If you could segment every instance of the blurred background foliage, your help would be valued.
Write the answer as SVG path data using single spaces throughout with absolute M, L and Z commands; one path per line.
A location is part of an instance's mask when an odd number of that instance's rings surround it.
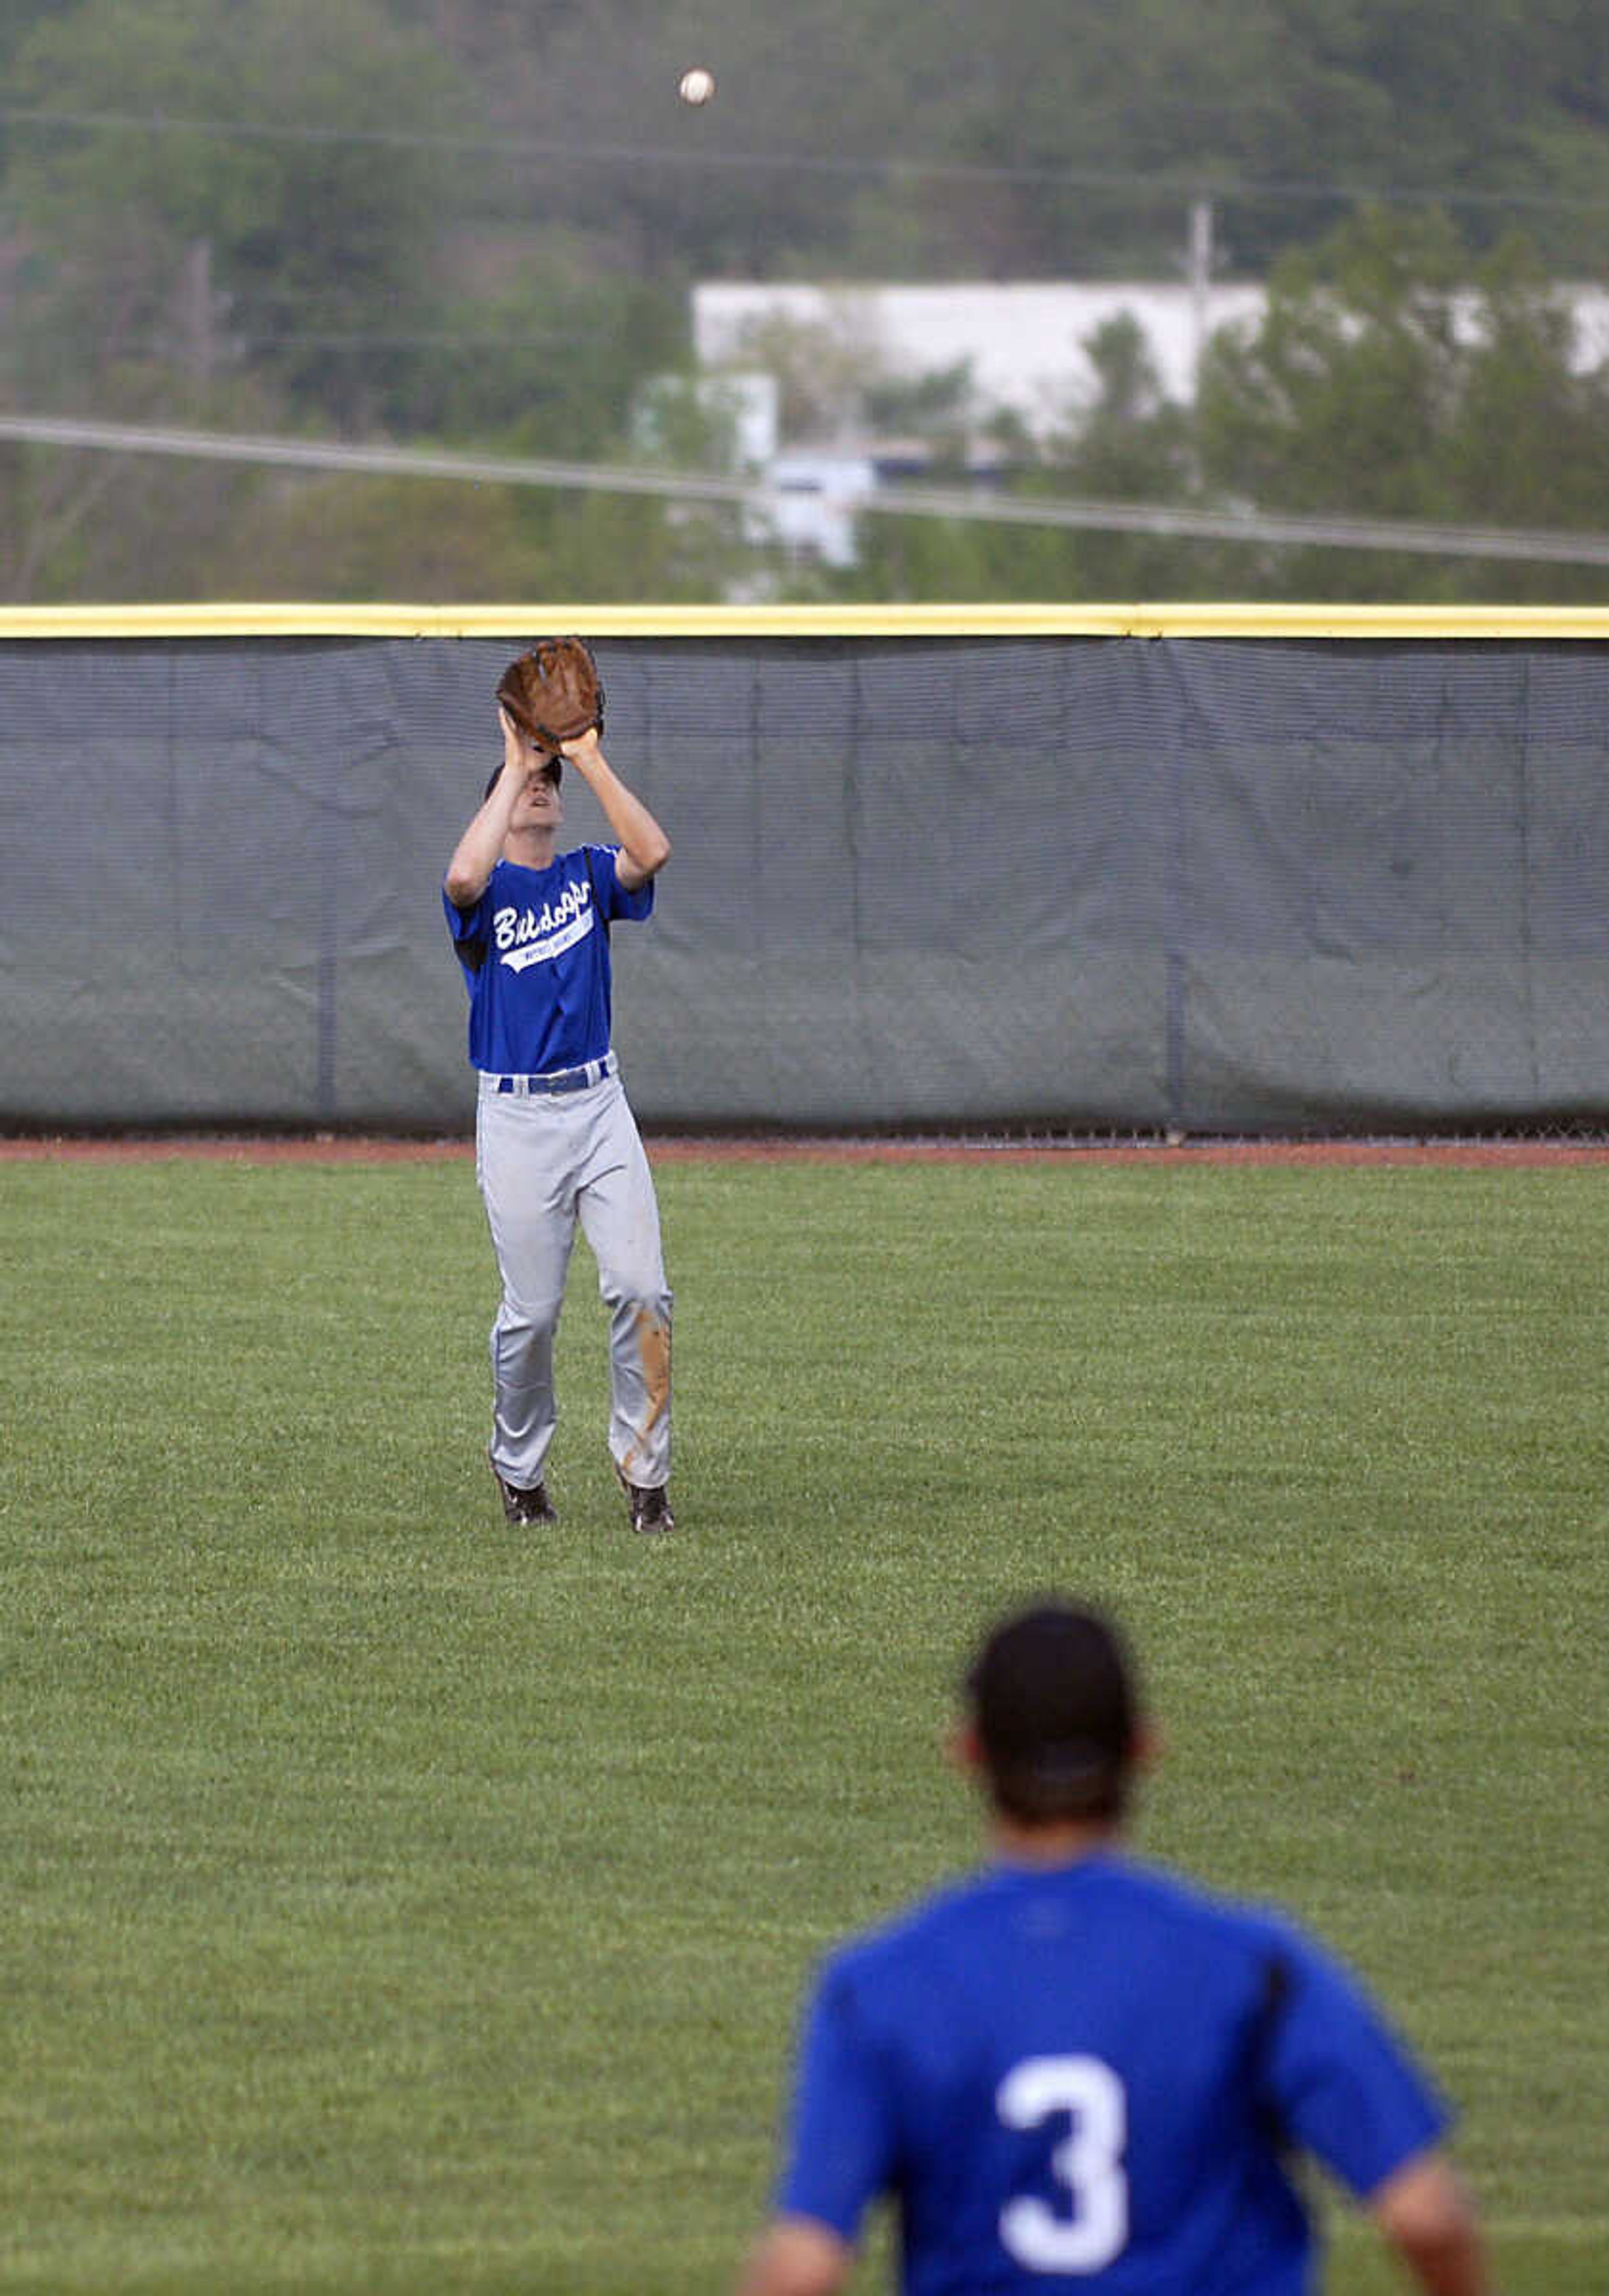
M 1190 202 L 1211 201 L 1219 277 L 1260 281 L 1269 293 L 1261 325 L 1212 344 L 1193 406 L 1166 398 L 1138 329 L 1117 321 L 1089 345 L 1097 389 L 1034 439 L 970 400 L 965 371 L 903 380 L 809 330 L 768 344 L 788 419 L 806 430 L 884 427 L 928 439 L 940 475 L 981 423 L 1004 454 L 1005 486 L 1030 495 L 1609 533 L 1609 381 L 1575 357 L 1561 288 L 1604 284 L 1609 198 L 1609 12 L 1568 0 L 1471 0 L 1456 12 L 1380 0 L 997 0 L 986 17 L 954 0 L 557 0 L 538 11 L 497 0 L 0 0 L 0 410 L 605 463 L 645 459 L 632 413 L 652 379 L 693 373 L 689 293 L 695 281 L 1181 280 Z M 285 472 L 0 442 L 0 579 L 6 599 L 656 597 L 1609 599 L 1609 569 L 885 516 L 863 521 L 858 562 L 839 568 L 760 548 L 734 507 L 530 488 Z M 719 463 L 720 422 L 659 443 L 680 469 Z M 692 60 L 718 70 L 718 101 L 702 114 L 674 101 L 677 75 Z M 1455 291 L 1476 324 L 1450 324 Z

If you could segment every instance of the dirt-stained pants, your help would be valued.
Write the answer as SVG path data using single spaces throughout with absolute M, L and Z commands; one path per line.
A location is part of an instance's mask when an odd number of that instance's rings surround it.
M 477 1105 L 477 1175 L 505 1292 L 490 1337 L 495 1393 L 491 1462 L 508 1483 L 525 1489 L 542 1480 L 557 1417 L 553 1374 L 554 1344 L 578 1221 L 596 1259 L 601 1292 L 611 1316 L 612 1412 L 608 1445 L 621 1476 L 640 1488 L 665 1486 L 670 1465 L 670 1335 L 672 1300 L 664 1269 L 657 1203 L 647 1158 L 619 1077 L 609 1076 L 584 1090 L 556 1095 L 498 1092 L 497 1078 L 482 1076 Z

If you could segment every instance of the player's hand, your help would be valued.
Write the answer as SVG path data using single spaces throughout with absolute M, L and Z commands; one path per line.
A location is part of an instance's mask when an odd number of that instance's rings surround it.
M 576 764 L 578 767 L 584 770 L 587 765 L 597 762 L 602 757 L 599 730 L 594 726 L 572 739 L 560 744 L 560 753 L 564 758 Z
M 504 734 L 505 749 L 504 762 L 527 775 L 541 768 L 554 753 L 543 744 L 536 741 L 500 707 L 498 714 Z
M 505 766 L 514 766 L 523 769 L 528 764 L 527 753 L 530 745 L 520 728 L 505 709 L 499 705 L 498 717 L 504 737 L 504 761 Z

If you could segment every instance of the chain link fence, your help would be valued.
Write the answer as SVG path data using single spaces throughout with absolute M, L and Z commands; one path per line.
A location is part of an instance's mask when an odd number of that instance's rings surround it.
M 610 757 L 666 825 L 676 846 L 651 923 L 616 931 L 616 1043 L 642 1120 L 656 1130 L 1324 1133 L 1580 1128 L 1609 1121 L 1609 648 L 1589 642 L 1080 636 L 620 636 L 600 641 Z M 500 750 L 491 693 L 515 644 L 507 636 L 0 637 L 0 808 L 4 857 L 0 1123 L 12 1129 L 303 1128 L 459 1134 L 473 1120 L 463 989 L 439 911 L 440 874 Z M 591 794 L 569 776 L 567 842 L 607 836 Z

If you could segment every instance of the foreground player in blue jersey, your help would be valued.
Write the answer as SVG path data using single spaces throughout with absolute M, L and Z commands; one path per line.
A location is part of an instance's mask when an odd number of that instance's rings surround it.
M 612 1053 L 609 929 L 615 921 L 646 919 L 670 843 L 657 821 L 607 763 L 595 728 L 545 753 L 499 709 L 505 758 L 450 860 L 444 881 L 444 906 L 470 996 L 469 1054 L 478 1076 L 477 1173 L 504 1285 L 492 1336 L 495 1424 L 488 1455 L 509 1522 L 538 1525 L 557 1520 L 546 1487 L 546 1462 L 556 1423 L 553 1350 L 578 1220 L 593 1250 L 611 1319 L 612 1453 L 636 1531 L 656 1534 L 674 1528 L 669 1505 L 671 1310 L 653 1177 Z M 618 843 L 561 850 L 562 759 L 571 763 L 595 795 Z
M 1098 1614 L 1049 1603 L 1009 1619 L 989 1637 L 968 1678 L 968 1710 L 955 1749 L 984 1785 L 991 1806 L 994 1865 L 828 1958 L 808 2010 L 777 2215 L 740 2281 L 740 2296 L 832 2296 L 848 2279 L 866 2210 L 882 2195 L 898 2203 L 907 2296 L 1016 2296 L 1080 2290 L 1089 2296 L 1302 2296 L 1315 2285 L 1314 2235 L 1285 2163 L 1293 2152 L 1315 2156 L 1359 2200 L 1423 2288 L 1436 2296 L 1490 2296 L 1474 2215 L 1441 2150 L 1446 2108 L 1355 1980 L 1285 1919 L 1217 1898 L 1124 1856 L 1117 1841 L 1145 1734 L 1122 1644 Z

